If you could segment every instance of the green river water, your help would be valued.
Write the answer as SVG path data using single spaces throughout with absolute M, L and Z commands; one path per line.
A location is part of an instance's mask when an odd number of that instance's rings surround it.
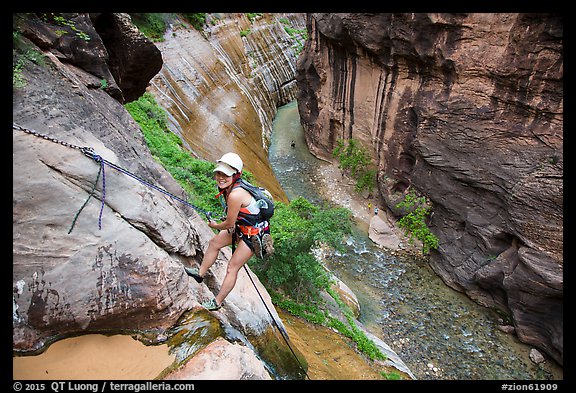
M 513 335 L 504 333 L 498 329 L 498 316 L 492 311 L 477 304 L 464 295 L 446 286 L 425 261 L 417 261 L 409 258 L 393 256 L 375 246 L 367 236 L 365 229 L 356 228 L 353 236 L 346 240 L 347 249 L 345 253 L 332 255 L 328 260 L 329 268 L 356 293 L 361 306 L 360 321 L 375 335 L 391 346 L 419 380 L 553 380 L 563 379 L 563 370 L 550 359 L 538 366 L 529 359 L 530 346 L 523 344 Z M 323 201 L 316 178 L 322 175 L 322 168 L 329 164 L 317 159 L 309 153 L 300 124 L 296 101 L 280 108 L 274 121 L 269 157 L 273 170 L 289 199 L 301 196 L 318 203 Z

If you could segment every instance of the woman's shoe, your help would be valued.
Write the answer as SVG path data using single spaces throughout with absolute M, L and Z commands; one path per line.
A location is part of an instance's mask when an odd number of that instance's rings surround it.
M 203 281 L 203 277 L 199 275 L 199 269 L 196 267 L 189 267 L 185 266 L 184 268 L 186 272 L 189 276 L 191 276 L 199 283 L 201 283 Z
M 223 305 L 218 305 L 215 299 L 211 299 L 211 300 L 202 303 L 202 305 L 203 307 L 210 311 L 214 311 L 219 310 L 222 306 Z

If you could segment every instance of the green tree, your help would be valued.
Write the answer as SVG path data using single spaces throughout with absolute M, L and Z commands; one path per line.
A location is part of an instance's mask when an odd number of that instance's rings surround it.
M 164 41 L 164 34 L 166 31 L 168 22 L 173 16 L 172 14 L 160 13 L 130 13 L 132 21 L 146 37 L 155 42 L 159 42 Z
M 321 208 L 314 205 L 304 198 L 300 197 L 286 205 L 280 202 L 276 204 L 275 214 L 271 221 L 272 229 L 271 233 L 274 241 L 275 251 L 270 257 L 265 267 L 259 262 L 254 261 L 251 267 L 259 276 L 267 288 L 277 290 L 299 302 L 306 302 L 315 300 L 322 289 L 326 289 L 329 285 L 329 276 L 324 268 L 311 252 L 314 247 L 323 244 L 342 250 L 342 239 L 344 235 L 351 233 L 351 212 L 343 208 Z
M 339 139 L 336 143 L 336 146 L 333 150 L 332 155 L 339 160 L 339 168 L 344 172 L 348 171 L 352 177 L 356 180 L 355 189 L 358 192 L 366 191 L 371 192 L 374 188 L 376 184 L 376 170 L 369 167 L 371 162 L 370 157 L 366 149 L 355 139 L 349 139 L 347 146 L 343 139 Z
M 431 208 L 425 197 L 421 196 L 417 196 L 415 191 L 412 188 L 406 195 L 404 200 L 395 206 L 407 212 L 398 222 L 398 225 L 406 231 L 410 238 L 410 243 L 415 238 L 421 241 L 423 246 L 422 251 L 425 254 L 429 253 L 430 249 L 437 249 L 439 240 L 430 230 L 426 223 L 426 217 L 431 213 Z

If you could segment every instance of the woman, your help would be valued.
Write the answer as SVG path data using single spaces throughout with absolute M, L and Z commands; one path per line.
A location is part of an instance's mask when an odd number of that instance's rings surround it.
M 226 219 L 220 223 L 210 220 L 208 224 L 211 228 L 221 231 L 211 239 L 199 269 L 195 267 L 185 267 L 186 272 L 194 278 L 200 284 L 205 274 L 215 261 L 221 248 L 235 243 L 235 248 L 229 261 L 225 278 L 216 297 L 202 305 L 209 310 L 217 310 L 221 307 L 224 300 L 234 287 L 236 282 L 239 270 L 255 253 L 261 257 L 263 251 L 270 254 L 273 250 L 268 221 L 259 221 L 255 220 L 260 210 L 255 198 L 247 191 L 239 186 L 238 181 L 242 173 L 243 163 L 240 157 L 235 153 L 226 153 L 217 161 L 217 165 L 214 170 L 216 183 L 220 191 L 219 196 L 225 207 Z

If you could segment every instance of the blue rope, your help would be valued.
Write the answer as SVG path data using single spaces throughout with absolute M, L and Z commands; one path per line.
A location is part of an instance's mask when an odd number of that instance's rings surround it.
M 160 192 L 190 207 L 199 212 L 203 213 L 210 220 L 212 220 L 212 213 L 192 204 L 181 198 L 171 193 L 166 190 L 151 183 L 126 170 L 96 154 L 91 149 L 85 148 L 81 148 L 82 152 L 88 157 L 94 159 L 100 166 L 97 178 L 94 184 L 89 196 L 74 218 L 73 223 L 68 233 L 70 234 L 80 213 L 84 208 L 92 195 L 93 195 L 101 173 L 102 173 L 102 191 L 101 206 L 99 216 L 99 229 L 101 229 L 101 223 L 103 211 L 105 203 L 106 192 L 105 181 L 105 164 L 112 168 L 135 179 L 143 184 Z
M 104 161 L 102 157 L 92 153 L 92 157 L 95 161 L 100 163 L 100 166 L 98 174 L 87 199 L 76 214 L 74 218 L 68 233 L 69 235 L 73 229 L 80 214 L 85 207 L 92 196 L 94 195 L 97 184 L 101 174 L 102 174 L 102 191 L 101 206 L 99 216 L 99 229 L 101 230 L 102 225 L 101 221 L 104 207 L 105 203 L 105 174 Z
M 105 204 L 106 191 L 105 182 L 105 173 L 104 160 L 101 156 L 94 154 L 94 159 L 95 161 L 100 163 L 100 169 L 102 173 L 102 191 L 101 206 L 99 214 L 99 230 L 101 230 L 102 224 L 102 215 Z
M 99 229 L 101 229 L 102 223 L 102 216 L 105 203 L 106 190 L 105 189 L 105 164 L 137 180 L 145 185 L 154 189 L 192 208 L 198 212 L 203 213 L 210 220 L 212 220 L 212 213 L 190 203 L 149 182 L 122 168 L 104 159 L 100 156 L 94 153 L 93 147 L 83 147 L 71 144 L 27 128 L 21 126 L 13 122 L 13 128 L 50 141 L 68 147 L 80 150 L 83 154 L 99 163 L 100 167 L 96 180 L 93 185 L 92 189 L 87 199 L 74 217 L 71 227 L 68 232 L 69 235 L 74 227 L 78 217 L 87 204 L 90 199 L 94 194 L 101 173 L 103 177 L 102 182 L 102 191 L 101 206 L 99 216 Z
M 90 199 L 94 194 L 96 187 L 102 171 L 102 166 L 101 166 L 96 178 L 96 179 L 90 192 L 88 197 L 84 203 L 76 214 L 74 218 L 68 233 L 69 234 L 71 233 L 80 214 L 87 204 Z

